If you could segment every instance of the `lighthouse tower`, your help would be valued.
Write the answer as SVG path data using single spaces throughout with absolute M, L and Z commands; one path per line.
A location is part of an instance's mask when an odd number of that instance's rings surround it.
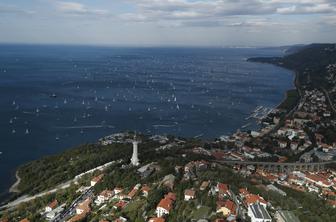
M 137 138 L 135 138 L 132 143 L 133 145 L 133 152 L 131 160 L 131 164 L 134 166 L 138 166 L 139 165 L 138 152 L 138 144 L 139 142 L 135 139 Z

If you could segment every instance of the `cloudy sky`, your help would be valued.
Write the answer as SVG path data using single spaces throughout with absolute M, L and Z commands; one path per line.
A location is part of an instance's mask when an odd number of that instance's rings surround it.
M 0 42 L 9 43 L 38 43 L 79 44 L 124 45 L 146 45 L 217 46 L 263 46 L 318 42 L 336 42 L 336 0 L 0 0 Z

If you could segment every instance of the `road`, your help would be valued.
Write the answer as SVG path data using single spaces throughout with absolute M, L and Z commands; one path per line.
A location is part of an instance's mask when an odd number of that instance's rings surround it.
M 49 194 L 54 193 L 61 189 L 64 189 L 70 187 L 71 183 L 75 181 L 73 180 L 75 179 L 71 180 L 61 184 L 50 190 L 42 192 L 33 196 L 31 196 L 25 195 L 7 204 L 0 207 L 0 210 L 5 209 L 12 208 L 22 203 L 30 201 L 35 199 Z
M 75 199 L 67 209 L 53 219 L 52 222 L 63 222 L 67 220 L 76 214 L 76 206 L 88 198 L 93 198 L 94 194 L 93 191 L 93 187 L 91 187 L 91 188 L 84 192 L 77 198 Z
M 0 211 L 4 209 L 12 208 L 22 203 L 27 202 L 46 195 L 57 192 L 58 190 L 65 189 L 69 187 L 70 187 L 71 183 L 75 183 L 77 181 L 83 176 L 96 170 L 101 170 L 101 171 L 115 163 L 120 163 L 124 160 L 120 159 L 119 160 L 115 160 L 107 163 L 85 172 L 68 181 L 58 185 L 54 188 L 50 190 L 42 192 L 33 196 L 31 196 L 25 195 L 19 198 L 0 207 Z

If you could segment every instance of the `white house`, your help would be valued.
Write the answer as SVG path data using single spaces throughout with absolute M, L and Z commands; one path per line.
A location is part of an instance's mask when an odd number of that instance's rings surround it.
M 187 201 L 194 199 L 196 197 L 195 192 L 195 191 L 191 189 L 187 189 L 186 191 L 185 189 L 184 196 L 184 200 Z
M 172 193 L 168 193 L 159 203 L 157 206 L 156 211 L 157 217 L 163 217 L 164 215 L 168 215 L 170 211 L 173 206 L 173 204 L 176 199 L 176 195 Z
M 99 205 L 100 205 L 109 200 L 113 195 L 114 194 L 113 191 L 109 190 L 105 190 L 103 191 L 98 195 L 96 200 L 95 201 L 96 204 Z
M 271 222 L 272 220 L 271 216 L 269 214 L 264 206 L 258 203 L 256 203 L 248 206 L 248 215 L 251 219 L 251 222 Z
M 59 201 L 55 200 L 49 204 L 45 207 L 45 212 L 47 213 L 52 211 L 57 207 L 58 203 L 58 202 Z

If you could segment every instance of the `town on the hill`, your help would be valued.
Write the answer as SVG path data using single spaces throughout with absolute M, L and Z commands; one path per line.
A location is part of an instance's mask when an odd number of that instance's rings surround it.
M 259 130 L 238 131 L 230 136 L 224 136 L 210 142 L 206 142 L 196 139 L 187 139 L 161 135 L 149 136 L 130 132 L 113 134 L 100 139 L 98 144 L 88 152 L 95 152 L 94 167 L 88 168 L 73 177 L 67 184 L 57 188 L 53 181 L 62 182 L 66 181 L 58 171 L 45 179 L 45 188 L 30 194 L 30 199 L 21 198 L 4 205 L 0 214 L 0 221 L 53 221 L 57 222 L 64 221 L 156 222 L 174 221 L 221 222 L 247 221 L 256 222 L 336 221 L 336 136 L 335 132 L 336 124 L 334 103 L 336 99 L 335 92 L 336 63 L 325 65 L 324 85 L 318 88 L 311 84 L 314 78 L 308 69 L 304 69 L 309 78 L 296 80 L 296 95 L 292 96 L 288 94 L 285 101 L 261 120 Z M 37 162 L 24 167 L 18 172 L 25 182 L 30 179 L 23 176 L 28 174 L 41 164 Z M 63 175 L 72 170 L 77 152 L 64 162 Z M 116 149 L 120 155 L 109 157 L 109 161 L 105 161 L 107 150 Z M 336 52 L 336 48 L 326 48 L 323 44 L 319 50 Z M 55 164 L 64 157 L 60 156 L 49 161 Z M 93 159 L 88 158 L 82 164 L 92 165 Z M 298 73 L 297 78 L 302 77 L 302 73 Z M 29 182 L 24 185 L 29 188 Z

